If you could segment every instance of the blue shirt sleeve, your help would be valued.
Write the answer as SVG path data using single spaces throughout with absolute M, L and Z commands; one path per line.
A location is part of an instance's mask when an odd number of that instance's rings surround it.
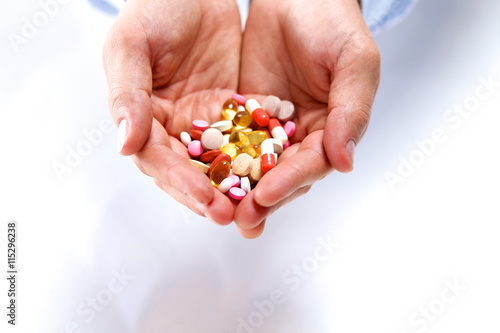
M 391 28 L 403 20 L 415 6 L 418 0 L 362 0 L 363 15 L 368 26 L 374 35 Z
M 362 0 L 363 15 L 368 26 L 373 34 L 375 35 L 394 26 L 404 19 L 414 7 L 418 0 Z M 103 11 L 115 16 L 123 5 L 125 0 L 89 0 L 91 4 Z M 248 11 L 248 0 L 237 0 L 240 6 L 242 15 L 247 15 Z M 244 23 L 246 18 L 242 18 Z
M 117 15 L 119 11 L 122 7 L 124 3 L 124 0 L 117 1 L 113 0 L 89 0 L 90 4 L 96 8 L 108 14 L 115 16 Z

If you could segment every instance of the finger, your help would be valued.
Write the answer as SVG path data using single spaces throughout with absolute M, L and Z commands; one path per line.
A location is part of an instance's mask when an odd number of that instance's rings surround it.
M 205 216 L 211 220 L 221 225 L 227 225 L 231 223 L 234 219 L 234 209 L 232 204 L 228 197 L 216 189 L 217 188 L 212 187 L 212 191 L 214 192 L 214 199 L 208 204 L 205 212 Z
M 115 123 L 118 127 L 118 149 L 121 154 L 126 155 L 134 154 L 141 149 L 150 134 L 153 114 L 151 101 L 152 85 L 152 74 L 148 42 L 143 28 L 138 19 L 133 16 L 131 8 L 125 6 L 109 33 L 104 46 L 103 57 L 104 67 L 109 89 L 108 97 L 110 110 Z
M 166 131 L 158 121 L 154 118 L 151 134 L 147 141 L 139 152 L 132 156 L 134 161 L 143 173 L 171 186 L 182 193 L 186 194 L 202 204 L 209 204 L 214 198 L 214 188 L 207 176 L 190 164 L 187 159 L 174 151 L 170 147 L 170 139 Z
M 234 210 L 232 204 L 228 198 L 214 188 L 211 189 L 214 191 L 214 199 L 208 204 L 202 204 L 197 201 L 185 193 L 179 191 L 168 184 L 155 179 L 155 184 L 177 201 L 187 207 L 198 215 L 205 217 L 218 224 L 223 225 L 229 225 L 233 220 Z
M 263 233 L 266 221 L 264 219 L 259 225 L 254 228 L 250 229 L 246 229 L 238 228 L 238 233 L 239 231 L 240 235 L 247 239 L 253 239 L 257 238 Z
M 308 135 L 302 142 L 296 153 L 284 160 L 280 160 L 278 165 L 265 174 L 254 189 L 255 193 L 254 197 L 256 202 L 263 207 L 270 207 L 289 196 L 299 188 L 309 185 L 331 173 L 333 169 L 329 162 L 323 147 L 323 130 L 318 130 Z
M 353 168 L 355 148 L 363 136 L 368 126 L 372 106 L 379 82 L 380 70 L 380 55 L 376 46 L 371 37 L 363 35 L 362 37 L 355 37 L 344 46 L 345 50 L 335 64 L 330 66 L 331 73 L 335 73 L 330 87 L 328 108 L 329 112 L 325 127 L 325 132 L 323 141 L 328 158 L 335 169 L 341 172 L 350 172 Z
M 181 204 L 185 206 L 198 215 L 205 217 L 206 205 L 200 203 L 188 195 L 177 190 L 167 184 L 160 181 L 154 178 L 154 183 L 161 189 L 168 194 L 174 199 Z
M 255 228 L 258 226 L 277 210 L 291 202 L 297 198 L 307 193 L 311 189 L 311 184 L 298 189 L 292 194 L 271 207 L 264 207 L 255 202 L 254 197 L 254 191 L 251 191 L 242 201 L 236 210 L 234 216 L 234 220 L 239 229 L 246 230 L 244 229 L 250 230 Z

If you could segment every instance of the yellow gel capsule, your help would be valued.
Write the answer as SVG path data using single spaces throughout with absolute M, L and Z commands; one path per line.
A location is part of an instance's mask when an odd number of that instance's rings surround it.
M 238 155 L 241 153 L 241 148 L 236 145 L 233 143 L 228 143 L 220 148 L 221 152 L 228 155 L 233 159 Z
M 246 127 L 240 130 L 240 131 L 248 135 L 249 134 L 253 131 L 253 129 L 248 127 Z
M 252 123 L 253 119 L 251 115 L 248 111 L 244 110 L 246 111 L 240 111 L 236 113 L 233 120 L 234 124 L 241 127 L 247 127 Z
M 246 135 L 248 130 L 253 131 L 251 128 L 238 126 L 233 126 L 231 130 L 231 134 L 235 132 L 240 131 L 244 132 Z
M 213 185 L 218 187 L 223 180 L 229 176 L 231 168 L 231 163 L 226 160 L 222 160 L 224 161 L 219 162 L 212 170 L 210 174 L 210 179 Z
M 241 148 L 247 145 L 249 141 L 247 135 L 241 131 L 237 131 L 233 133 L 232 133 L 229 138 L 229 143 L 233 143 Z
M 225 120 L 233 120 L 238 111 L 237 112 L 238 104 L 236 101 L 231 98 L 226 101 L 223 105 L 222 110 L 222 115 Z
M 253 131 L 246 136 L 248 136 L 249 144 L 254 145 L 260 145 L 264 140 L 268 139 L 266 132 L 262 131 Z
M 244 153 L 246 153 L 249 155 L 253 158 L 256 158 L 260 156 L 261 150 L 260 145 L 254 145 L 250 144 L 242 149 L 243 154 Z

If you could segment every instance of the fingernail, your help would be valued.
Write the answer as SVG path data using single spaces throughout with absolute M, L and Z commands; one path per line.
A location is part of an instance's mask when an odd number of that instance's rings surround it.
M 347 142 L 346 147 L 347 154 L 348 154 L 351 161 L 351 165 L 354 165 L 355 146 L 355 144 L 354 139 L 353 141 L 352 139 Z
M 118 152 L 121 152 L 126 141 L 126 140 L 128 133 L 128 129 L 129 125 L 127 120 L 125 119 L 124 119 L 120 122 L 118 130 L 118 143 L 117 141 L 118 148 Z

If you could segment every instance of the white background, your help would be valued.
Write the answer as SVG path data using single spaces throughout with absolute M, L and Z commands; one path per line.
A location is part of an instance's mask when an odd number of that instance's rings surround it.
M 103 138 L 82 161 L 59 181 L 51 165 L 55 162 L 64 163 L 69 147 L 74 149 L 86 139 L 83 132 L 98 129 L 102 120 L 109 119 L 105 82 L 101 64 L 102 43 L 114 18 L 96 10 L 84 1 L 69 1 L 26 43 L 16 52 L 7 38 L 9 32 L 20 34 L 24 16 L 29 19 L 42 9 L 36 1 L 5 1 L 1 12 L 0 69 L 0 226 L 1 258 L 6 258 L 6 222 L 18 221 L 18 325 L 14 328 L 6 324 L 7 280 L 0 278 L 1 332 L 69 332 L 72 324 L 82 332 L 236 332 L 242 320 L 253 325 L 238 332 L 408 332 L 499 332 L 500 300 L 500 225 L 499 198 L 500 86 L 455 126 L 443 117 L 454 105 L 470 101 L 482 78 L 500 82 L 499 2 L 491 0 L 430 1 L 422 0 L 406 21 L 376 39 L 382 54 L 382 79 L 369 130 L 357 150 L 355 171 L 349 175 L 333 174 L 314 186 L 309 193 L 269 218 L 263 237 L 252 241 L 241 238 L 233 225 L 221 228 L 183 209 L 137 170 L 130 159 L 116 154 L 116 130 L 103 134 Z M 437 145 L 415 170 L 392 190 L 385 178 L 388 171 L 396 174 L 401 160 L 419 155 L 416 141 L 428 139 L 436 128 L 444 130 L 447 140 Z M 89 309 L 87 302 L 96 297 L 107 302 L 93 318 L 78 313 L 78 309 Z M 315 254 L 323 242 L 331 239 L 339 246 L 320 263 Z M 114 275 L 123 271 L 132 278 L 117 294 L 109 293 L 110 284 L 117 286 Z M 269 304 L 272 291 L 283 293 L 284 302 L 260 311 L 255 304 Z M 446 289 L 449 283 L 457 283 L 466 289 L 455 294 Z M 418 312 L 430 306 L 432 319 L 423 320 Z M 292 272 L 295 264 L 310 271 L 300 277 Z

